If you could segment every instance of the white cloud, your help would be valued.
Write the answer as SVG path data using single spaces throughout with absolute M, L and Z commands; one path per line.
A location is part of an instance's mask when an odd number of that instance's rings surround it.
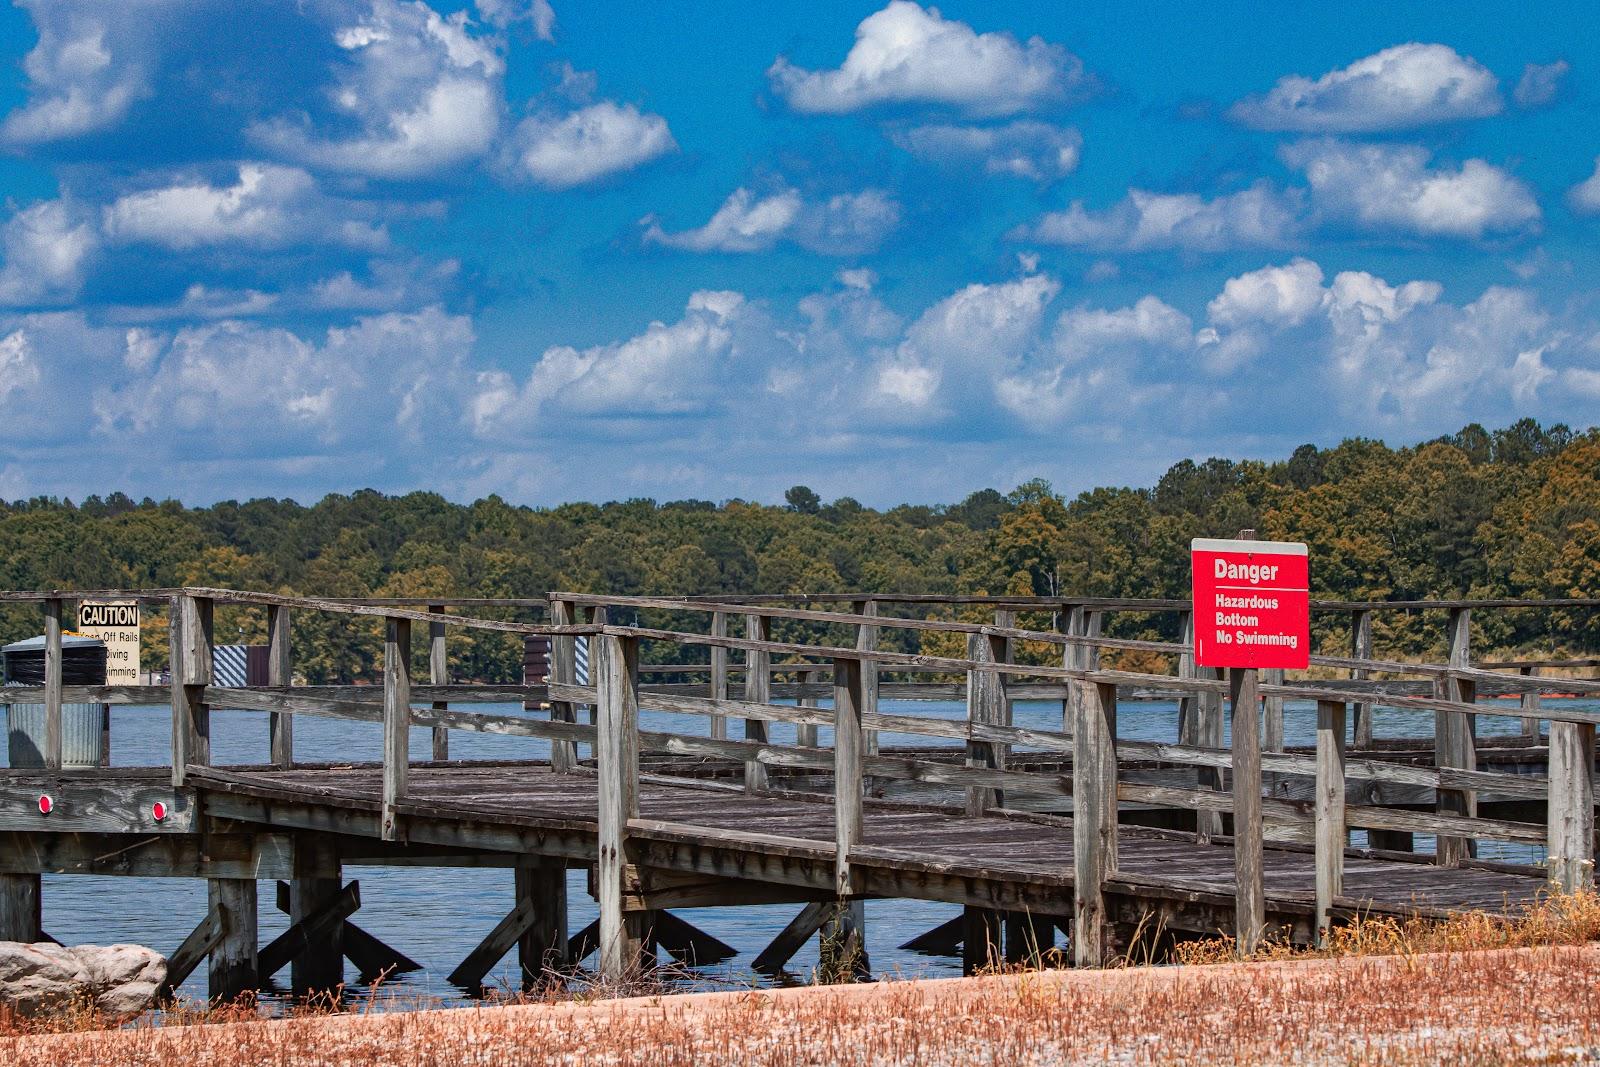
M 1357 145 L 1325 140 L 1305 142 L 1282 149 L 1284 162 L 1305 171 L 1316 207 L 1324 215 L 1376 230 L 1401 230 L 1425 236 L 1471 237 L 1525 231 L 1538 223 L 1542 214 L 1532 191 L 1520 180 L 1481 159 L 1469 159 L 1458 168 L 1430 167 L 1428 150 L 1418 146 L 1365 144 Z
M 1477 61 L 1441 44 L 1409 43 L 1391 47 L 1314 80 L 1300 75 L 1285 76 L 1266 95 L 1247 98 L 1234 105 L 1229 114 L 1238 122 L 1262 129 L 1305 132 L 1340 133 L 1392 130 L 1498 114 L 1503 106 L 1495 76 Z
M 1247 189 L 1210 200 L 1194 194 L 1163 194 L 1132 188 L 1124 200 L 1104 211 L 1090 211 L 1078 200 L 1066 210 L 1047 214 L 1034 225 L 1013 230 L 1011 238 L 1094 249 L 1138 251 L 1175 248 L 1196 251 L 1213 251 L 1239 247 L 1281 247 L 1292 243 L 1301 228 L 1302 209 L 1299 195 L 1293 191 L 1280 192 L 1264 181 Z
M 535 427 L 545 406 L 573 415 L 637 416 L 686 415 L 705 411 L 715 403 L 719 385 L 736 355 L 737 328 L 753 316 L 741 293 L 705 290 L 691 295 L 682 318 L 675 323 L 652 322 L 642 334 L 620 342 L 580 349 L 563 345 L 545 349 L 520 387 L 504 370 L 480 372 L 469 410 L 472 424 L 479 435 L 493 435 Z
M 1593 214 L 1600 213 L 1600 157 L 1596 157 L 1595 171 L 1589 178 L 1570 189 L 1567 194 L 1568 202 L 1574 211 L 1584 214 Z
M 555 13 L 549 0 L 473 0 L 481 19 L 501 30 L 524 20 L 530 24 L 538 38 L 545 41 L 553 40 Z
M 150 94 L 156 57 L 152 39 L 160 18 L 176 6 L 167 0 L 17 0 L 18 6 L 27 8 L 40 37 L 22 63 L 28 78 L 29 100 L 5 117 L 0 137 L 12 145 L 30 145 L 72 138 L 111 128 L 126 115 L 134 103 Z
M 1553 102 L 1560 93 L 1562 81 L 1570 70 L 1570 64 L 1565 60 L 1557 60 L 1548 64 L 1527 64 L 1513 94 L 1513 98 L 1519 107 L 1526 109 L 1543 107 Z
M 1261 322 L 1282 326 L 1298 326 L 1322 307 L 1327 295 L 1322 285 L 1323 273 L 1319 265 L 1307 259 L 1298 257 L 1284 266 L 1264 268 L 1228 279 L 1222 292 L 1207 305 L 1208 320 L 1215 326 L 1236 327 L 1251 322 Z
M 871 189 L 814 201 L 805 198 L 796 190 L 785 187 L 762 197 L 744 187 L 737 188 L 702 227 L 675 233 L 665 231 L 653 216 L 645 219 L 644 242 L 695 252 L 764 252 L 784 240 L 823 254 L 852 255 L 875 249 L 900 220 L 900 206 L 883 192 Z
M 500 85 L 504 67 L 495 39 L 472 35 L 465 11 L 444 18 L 421 0 L 371 0 L 370 12 L 356 21 L 336 27 L 332 39 L 349 57 L 337 69 L 327 96 L 331 108 L 359 131 L 348 137 L 329 137 L 311 126 L 308 119 L 280 118 L 254 126 L 251 132 L 260 143 L 309 165 L 385 178 L 411 178 L 437 172 L 486 154 L 498 134 L 503 104 Z
M 979 165 L 989 174 L 1017 177 L 1039 182 L 1055 181 L 1075 172 L 1081 158 L 1082 136 L 1076 129 L 1027 120 L 1019 120 L 999 126 L 923 125 L 893 132 L 892 137 L 896 144 L 919 158 L 941 163 Z
M 936 8 L 925 8 L 908 0 L 893 0 L 883 9 L 867 17 L 857 26 L 855 42 L 839 69 L 806 71 L 780 56 L 767 72 L 774 90 L 799 112 L 837 114 L 891 104 L 935 104 L 952 106 L 975 117 L 1015 114 L 1084 90 L 1089 84 L 1080 61 L 1061 47 L 1034 37 L 1023 43 L 1007 32 L 978 33 L 965 23 L 944 19 Z
M 640 112 L 634 105 L 601 101 L 563 115 L 554 114 L 533 116 L 521 121 L 509 137 L 506 146 L 507 168 L 516 176 L 556 190 L 592 182 L 618 172 L 633 169 L 678 148 L 665 120 L 658 115 Z
M 1147 295 L 1129 307 L 1111 310 L 1082 307 L 1064 311 L 1058 321 L 1052 345 L 1053 351 L 1069 362 L 1097 357 L 1118 346 L 1135 345 L 1163 346 L 1176 349 L 1188 346 L 1194 337 L 1190 318 L 1153 295 Z
M 310 174 L 297 168 L 247 162 L 239 166 L 235 183 L 221 187 L 193 178 L 125 195 L 103 209 L 103 228 L 108 239 L 115 242 L 149 242 L 182 252 L 209 245 L 241 244 L 277 248 L 310 243 L 331 243 L 363 248 L 383 247 L 388 239 L 382 227 L 354 216 L 370 213 L 362 206 L 325 197 Z
M 83 284 L 87 267 L 100 246 L 100 237 L 85 211 L 69 200 L 59 199 L 39 202 L 14 214 L 0 231 L 0 244 L 5 256 L 0 268 L 0 305 L 17 306 L 63 304 L 77 296 Z

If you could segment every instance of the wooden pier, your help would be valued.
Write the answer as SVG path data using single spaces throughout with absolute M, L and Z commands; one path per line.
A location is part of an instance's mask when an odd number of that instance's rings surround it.
M 1538 677 L 1536 662 L 1474 663 L 1470 649 L 1472 614 L 1502 608 L 1594 611 L 1600 600 L 1317 605 L 1351 617 L 1351 656 L 1312 658 L 1319 680 L 1197 669 L 1186 644 L 1104 637 L 1111 612 L 1188 612 L 1186 602 L 1007 598 L 648 598 L 557 593 L 527 601 L 351 601 L 188 587 L 183 590 L 0 593 L 0 600 L 41 602 L 47 643 L 45 686 L 5 690 L 7 700 L 46 705 L 45 767 L 0 771 L 0 940 L 39 940 L 41 873 L 206 878 L 210 905 L 173 957 L 174 985 L 208 959 L 211 995 L 231 998 L 287 968 L 296 993 L 337 987 L 347 957 L 365 977 L 417 966 L 359 926 L 360 886 L 342 878 L 346 865 L 509 867 L 517 873 L 503 919 L 450 977 L 473 988 L 512 950 L 528 982 L 544 981 L 590 959 L 602 976 L 618 979 L 659 953 L 703 965 L 735 953 L 675 913 L 707 906 L 791 903 L 796 917 L 755 962 L 774 971 L 820 933 L 827 975 L 868 972 L 862 900 L 912 897 L 962 905 L 962 917 L 917 939 L 918 948 L 961 953 L 967 967 L 1034 958 L 1061 945 L 1077 966 L 1099 966 L 1143 939 L 1233 935 L 1245 949 L 1272 935 L 1309 943 L 1354 914 L 1405 915 L 1516 906 L 1549 889 L 1593 885 L 1597 712 L 1552 695 L 1600 695 L 1600 681 Z M 59 619 L 67 602 L 129 598 L 166 606 L 171 628 L 170 686 L 62 686 Z M 74 701 L 170 708 L 173 742 L 165 767 L 62 768 L 61 706 Z M 383 687 L 295 685 L 291 615 L 313 611 L 382 620 Z M 448 633 L 462 627 L 550 640 L 549 677 L 507 687 L 450 683 Z M 246 608 L 267 612 L 271 685 L 222 689 L 211 676 L 215 613 Z M 1374 612 L 1441 611 L 1450 653 L 1439 665 L 1375 658 L 1369 624 Z M 296 749 L 293 724 L 301 715 L 382 724 L 382 762 L 368 765 Z M 264 766 L 213 766 L 212 708 L 270 712 Z M 1119 737 L 1117 704 L 1158 694 L 1178 700 L 1175 744 Z M 450 761 L 451 732 L 482 732 L 549 742 L 547 760 Z M 1372 742 L 1372 707 L 1399 709 L 1430 721 L 1429 736 L 1404 744 Z M 567 869 L 586 868 L 600 914 L 593 929 L 567 929 Z M 960 656 L 888 651 L 881 635 L 896 628 L 956 638 Z M 1315 702 L 1315 749 L 1285 749 L 1284 702 Z M 255 918 L 263 880 L 292 920 L 285 935 L 260 945 Z M 1101 667 L 1103 648 L 1167 656 L 1172 673 L 1137 673 Z M 1511 864 L 1476 858 L 1480 840 L 1543 846 L 1545 863 Z M 882 711 L 882 700 L 965 700 L 961 720 Z M 1014 726 L 1013 701 L 1059 701 L 1059 729 Z M 1518 738 L 1480 746 L 1473 724 L 1484 714 L 1525 720 Z M 652 731 L 641 711 L 706 717 L 705 733 Z M 531 623 L 477 617 L 471 611 L 501 605 L 538 613 Z M 953 606 L 994 613 L 984 624 L 923 617 Z M 411 730 L 432 730 L 432 761 L 409 760 Z M 934 748 L 880 748 L 883 733 L 928 736 Z M 1017 662 L 1022 645 L 1054 649 L 1052 663 Z M 525 703 L 525 715 L 472 710 L 485 703 Z M 1410 851 L 1416 834 L 1437 839 L 1433 853 Z M 793 742 L 774 740 L 772 723 L 793 726 Z M 1054 620 L 1050 629 L 1019 626 L 1018 617 Z M 1370 847 L 1351 848 L 1351 830 L 1366 830 Z M 412 679 L 413 660 L 428 663 L 428 682 Z M 647 683 L 652 674 L 705 681 Z M 591 677 L 579 684 L 580 641 Z

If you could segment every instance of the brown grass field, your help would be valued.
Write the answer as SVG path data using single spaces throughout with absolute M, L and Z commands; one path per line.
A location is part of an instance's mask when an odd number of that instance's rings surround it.
M 198 1067 L 210 1065 L 485 1067 L 492 1065 L 750 1065 L 1187 1064 L 1600 1064 L 1600 917 L 1595 897 L 1553 899 L 1511 923 L 1468 915 L 1444 924 L 1373 922 L 1358 924 L 1325 953 L 1269 948 L 1254 962 L 1210 964 L 1227 955 L 1226 941 L 1188 950 L 1188 965 L 1000 974 L 961 980 L 894 981 L 851 986 L 549 1002 L 434 1011 L 313 1013 L 269 1021 L 243 1008 L 207 1013 L 202 1024 L 162 1025 L 147 1017 L 115 1030 L 82 1030 L 96 1021 L 72 1016 L 53 1020 L 53 1034 L 12 1021 L 9 1036 L 0 1037 L 0 1063 L 24 1067 L 67 1065 Z

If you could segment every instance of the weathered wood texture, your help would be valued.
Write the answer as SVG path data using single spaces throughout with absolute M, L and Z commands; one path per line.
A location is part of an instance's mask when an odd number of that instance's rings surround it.
M 210 952 L 208 974 L 208 996 L 213 1003 L 228 1003 L 259 988 L 258 958 L 257 883 L 253 880 L 211 879 L 208 883 L 208 907 L 221 915 L 223 929 L 222 935 Z
M 1104 883 L 1118 868 L 1117 798 L 1118 794 L 1115 724 L 1116 688 L 1112 686 L 1079 682 L 1081 688 L 1072 701 L 1075 714 L 1073 728 L 1074 743 L 1073 784 L 1075 815 L 1073 822 L 1074 867 L 1073 938 L 1075 964 L 1096 968 L 1106 963 L 1109 951 L 1109 925 L 1104 897 Z
M 290 608 L 278 605 L 268 607 L 268 685 L 287 687 L 293 684 Z M 269 712 L 269 738 L 270 758 L 274 765 L 282 769 L 293 768 L 294 762 L 293 718 L 288 712 Z
M 1325 943 L 1332 920 L 1334 904 L 1343 894 L 1343 870 L 1347 836 L 1345 802 L 1345 704 L 1322 700 L 1317 705 L 1317 732 L 1316 747 L 1317 773 L 1315 799 L 1316 927 L 1319 945 Z
M 182 595 L 173 598 L 169 607 L 169 633 L 172 722 L 172 780 L 174 786 L 183 787 L 187 766 L 209 763 L 210 735 L 209 707 L 203 702 L 203 689 L 212 682 L 213 605 L 211 600 Z
M 1229 668 L 1230 689 L 1236 938 L 1240 954 L 1252 952 L 1259 944 L 1265 930 L 1265 897 L 1263 879 L 1262 773 L 1259 732 L 1258 676 L 1254 669 Z
M 445 624 L 438 620 L 429 622 L 429 682 L 435 685 L 449 684 L 447 633 Z M 434 726 L 432 730 L 432 758 L 437 761 L 447 760 L 449 756 L 449 732 L 445 726 Z M 448 701 L 433 701 L 432 708 L 439 711 L 448 710 Z M 445 612 L 444 605 L 431 605 L 429 611 L 443 616 Z
M 601 634 L 593 642 L 590 667 L 595 676 L 597 692 L 598 835 L 596 876 L 599 908 L 600 969 L 604 978 L 619 980 L 637 966 L 640 949 L 637 928 L 630 927 L 623 910 L 624 874 L 628 823 L 639 816 L 638 781 L 638 640 Z
M 770 702 L 770 651 L 750 647 L 746 652 L 747 669 L 744 680 L 744 698 L 747 703 L 765 704 Z M 766 766 L 754 760 L 745 763 L 744 781 L 748 792 L 767 788 Z M 745 615 L 746 636 L 748 640 L 762 642 L 770 640 L 769 619 L 760 615 Z M 744 723 L 746 741 L 762 743 L 768 741 L 767 721 L 757 718 L 747 718 Z
M 384 680 L 383 705 L 384 803 L 383 840 L 397 840 L 399 835 L 398 805 L 405 798 L 409 765 L 411 623 L 410 619 L 395 617 L 387 620 L 383 662 Z
M 34 943 L 42 940 L 41 907 L 42 899 L 40 875 L 32 873 L 0 873 L 0 941 Z
M 1437 766 L 1476 770 L 1475 716 L 1438 710 L 1435 714 L 1435 760 Z M 1463 670 L 1470 666 L 1471 609 L 1455 608 L 1450 611 L 1447 626 L 1449 667 Z M 1446 836 L 1438 839 L 1436 845 L 1436 860 L 1441 866 L 1452 867 L 1477 853 L 1473 838 Z M 1442 814 L 1471 817 L 1476 815 L 1476 796 L 1473 790 L 1441 789 L 1438 793 L 1437 810 Z M 1449 675 L 1437 679 L 1437 695 L 1440 699 L 1463 704 L 1472 704 L 1475 694 L 1474 683 Z

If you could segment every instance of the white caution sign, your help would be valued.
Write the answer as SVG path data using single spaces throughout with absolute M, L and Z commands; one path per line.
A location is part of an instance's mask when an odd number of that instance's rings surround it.
M 140 607 L 138 601 L 84 601 L 79 604 L 77 633 L 100 640 L 107 646 L 107 685 L 141 685 L 140 656 Z

